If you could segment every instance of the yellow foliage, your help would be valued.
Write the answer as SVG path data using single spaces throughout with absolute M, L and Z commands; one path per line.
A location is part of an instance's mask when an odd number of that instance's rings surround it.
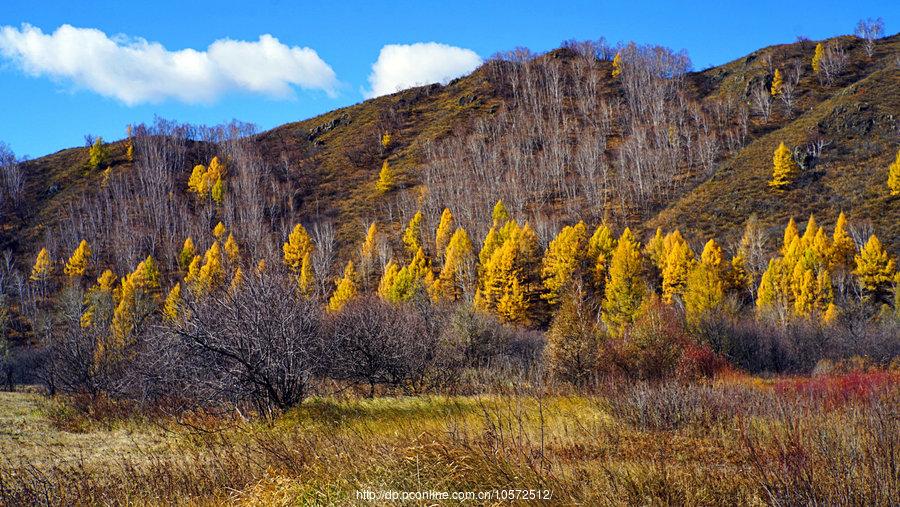
M 612 64 L 613 69 L 611 74 L 614 78 L 619 76 L 622 72 L 622 59 L 621 54 L 617 52 L 613 59 Z
M 313 293 L 315 279 L 314 276 L 311 257 L 312 253 L 311 251 L 307 251 L 303 258 L 298 278 L 298 287 L 301 294 L 305 297 L 311 297 Z
M 668 236 L 665 242 L 666 250 L 665 262 L 662 271 L 662 298 L 667 303 L 671 303 L 674 296 L 683 294 L 687 280 L 687 276 L 694 264 L 694 253 L 677 229 Z
M 387 148 L 391 145 L 392 138 L 391 134 L 387 132 L 384 132 L 381 138 L 381 145 L 383 148 Z
M 537 236 L 528 223 L 520 228 L 516 222 L 509 220 L 495 237 L 499 245 L 494 248 L 488 260 L 481 267 L 481 274 L 474 304 L 477 309 L 494 313 L 504 321 L 521 325 L 528 326 L 540 321 L 544 317 L 538 306 L 540 289 L 538 274 L 540 259 Z
M 181 295 L 181 287 L 180 283 L 176 283 L 169 292 L 166 297 L 163 309 L 163 314 L 167 321 L 173 322 L 177 320 L 181 303 L 182 296 Z
M 67 262 L 64 268 L 64 272 L 67 276 L 74 277 L 80 277 L 85 275 L 92 253 L 88 243 L 84 240 L 81 241 Z
M 182 270 L 186 270 L 195 256 L 196 254 L 196 249 L 193 241 L 191 237 L 187 237 L 184 242 L 181 251 L 179 255 L 179 265 Z
M 783 237 L 782 249 L 780 251 L 782 255 L 786 255 L 787 252 L 791 245 L 794 240 L 800 238 L 798 229 L 795 221 L 793 217 L 791 217 L 785 229 Z
M 377 291 L 380 297 L 385 300 L 391 300 L 391 292 L 395 284 L 396 279 L 399 273 L 400 269 L 397 263 L 391 260 L 384 266 L 384 271 L 379 284 Z
M 816 235 L 819 229 L 813 214 L 810 214 L 804 233 L 801 238 L 801 245 L 805 248 L 811 246 Z
M 665 244 L 665 239 L 662 228 L 658 227 L 655 232 L 654 236 L 648 241 L 645 247 L 645 252 L 653 264 L 661 271 L 664 269 L 667 254 Z
M 299 222 L 288 236 L 288 241 L 283 244 L 283 256 L 284 262 L 290 269 L 296 273 L 300 271 L 304 257 L 313 251 L 313 244 L 306 230 Z
M 459 227 L 455 231 L 446 248 L 444 265 L 438 277 L 434 290 L 436 298 L 447 301 L 459 301 L 465 293 L 470 293 L 473 282 L 474 258 L 474 249 L 468 234 L 463 228 Z
M 380 192 L 385 193 L 394 189 L 396 185 L 396 180 L 394 172 L 388 161 L 384 160 L 379 174 L 379 178 L 376 184 L 376 189 Z
M 584 273 L 588 257 L 587 255 L 588 237 L 585 223 L 582 221 L 573 226 L 565 226 L 549 244 L 544 256 L 541 270 L 544 286 L 548 291 L 542 296 L 552 305 L 557 305 L 563 292 L 575 282 L 580 282 L 584 277 Z
M 360 251 L 360 254 L 363 264 L 373 264 L 377 254 L 378 240 L 378 232 L 376 223 L 372 222 L 368 228 L 366 236 Z
M 199 164 L 194 167 L 188 181 L 188 190 L 196 194 L 202 201 L 208 197 L 212 197 L 217 204 L 221 204 L 224 197 L 225 189 L 225 166 L 219 161 L 218 157 L 213 157 L 210 162 L 208 167 Z
M 818 74 L 821 70 L 821 64 L 823 59 L 825 55 L 824 46 L 822 43 L 818 43 L 815 48 L 814 54 L 811 63 L 814 73 Z
M 884 248 L 875 234 L 873 234 L 855 258 L 856 268 L 854 273 L 858 278 L 863 289 L 871 295 L 878 297 L 887 291 L 892 283 L 896 269 L 895 262 Z
M 52 261 L 46 248 L 42 248 L 39 252 L 37 256 L 30 275 L 30 280 L 36 282 L 43 282 L 49 279 L 52 274 L 53 267 L 52 266 Z
M 185 278 L 185 283 L 194 290 L 199 290 L 199 285 L 198 287 L 202 259 L 200 255 L 195 255 L 189 264 Z
M 230 232 L 224 244 L 224 250 L 229 262 L 233 264 L 239 262 L 240 258 L 240 252 L 239 247 L 236 241 L 233 236 Z
M 643 277 L 642 260 L 640 244 L 627 227 L 618 240 L 611 259 L 608 281 L 605 290 L 605 296 L 602 307 L 602 315 L 604 321 L 613 333 L 621 333 L 627 325 L 633 322 L 647 291 L 647 287 Z
M 349 261 L 345 267 L 343 275 L 337 282 L 336 288 L 331 297 L 328 303 L 328 310 L 334 312 L 340 311 L 347 303 L 357 295 L 357 288 L 356 281 L 357 275 L 352 261 Z
M 783 84 L 783 78 L 781 73 L 779 69 L 775 69 L 770 91 L 772 96 L 774 97 L 780 94 L 782 90 Z
M 887 183 L 891 196 L 900 196 L 900 150 L 898 150 L 893 163 L 889 166 Z
M 422 235 L 422 227 L 423 217 L 421 212 L 417 211 L 408 224 L 404 232 L 402 239 L 404 245 L 407 253 L 411 256 L 414 256 L 419 249 L 423 248 Z
M 502 200 L 498 200 L 495 205 L 492 211 L 492 219 L 494 227 L 501 227 L 512 219 L 508 212 Z
M 795 162 L 790 151 L 782 141 L 775 151 L 773 157 L 773 174 L 772 178 L 769 182 L 769 186 L 778 189 L 783 189 L 792 184 L 799 175 L 800 171 L 799 165 Z
M 89 168 L 96 169 L 107 163 L 108 155 L 107 150 L 102 137 L 97 137 L 89 150 Z
M 213 229 L 212 234 L 216 240 L 220 240 L 226 231 L 225 225 L 220 221 Z
M 203 266 L 200 268 L 197 280 L 200 293 L 212 292 L 222 286 L 224 282 L 225 273 L 224 269 L 221 249 L 217 241 L 211 245 L 209 250 L 205 253 Z
M 225 185 L 223 177 L 218 177 L 212 187 L 210 192 L 212 200 L 217 204 L 221 205 L 224 200 L 225 192 Z
M 610 228 L 605 224 L 601 224 L 594 232 L 588 243 L 588 258 L 593 264 L 592 280 L 597 291 L 602 294 L 605 288 L 607 273 L 612 254 L 616 246 L 616 241 Z
M 244 278 L 243 272 L 241 268 L 237 267 L 234 272 L 231 281 L 229 285 L 229 293 L 236 294 L 243 282 Z
M 435 256 L 440 255 L 445 252 L 447 246 L 454 229 L 454 218 L 449 208 L 445 208 L 442 213 L 438 227 L 435 234 Z

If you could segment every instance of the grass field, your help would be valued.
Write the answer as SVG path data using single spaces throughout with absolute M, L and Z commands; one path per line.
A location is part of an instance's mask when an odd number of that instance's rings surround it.
M 894 505 L 900 502 L 900 432 L 898 375 L 884 372 L 805 379 L 766 380 L 738 377 L 706 384 L 621 385 L 601 387 L 594 396 L 518 393 L 476 397 L 422 397 L 359 399 L 314 399 L 272 421 L 197 414 L 181 417 L 125 418 L 77 413 L 65 402 L 26 392 L 0 393 L 0 503 L 258 505 L 427 504 L 417 499 L 367 501 L 356 492 L 537 490 L 551 498 L 526 503 L 601 505 L 758 505 L 769 504 Z M 506 500 L 473 499 L 465 504 L 507 504 Z

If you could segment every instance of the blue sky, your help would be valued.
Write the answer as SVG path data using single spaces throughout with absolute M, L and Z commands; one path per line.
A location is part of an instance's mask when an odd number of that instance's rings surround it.
M 361 101 L 379 87 L 396 89 L 404 79 L 413 82 L 463 71 L 496 52 L 524 45 L 537 52 L 551 49 L 567 38 L 591 39 L 603 36 L 610 42 L 654 43 L 687 50 L 697 70 L 728 61 L 764 46 L 793 41 L 799 34 L 815 39 L 851 32 L 860 18 L 883 17 L 886 35 L 896 32 L 898 2 L 861 0 L 850 2 L 809 1 L 749 2 L 696 1 L 677 6 L 676 2 L 496 1 L 293 2 L 284 0 L 228 1 L 161 1 L 147 2 L 44 0 L 39 2 L 6 0 L 0 10 L 0 27 L 8 27 L 5 54 L 0 37 L 0 138 L 19 155 L 39 156 L 82 143 L 85 133 L 116 139 L 123 136 L 125 124 L 151 121 L 155 114 L 184 122 L 213 124 L 234 119 L 255 123 L 263 130 Z M 114 55 L 83 73 L 84 44 L 55 41 L 63 46 L 48 46 L 29 72 L 9 50 L 25 51 L 13 41 L 26 31 L 26 23 L 47 41 L 61 25 L 98 30 L 89 34 L 100 45 L 131 47 L 138 38 L 163 46 L 156 49 L 172 52 L 193 48 L 211 61 L 208 73 L 197 77 L 189 67 L 169 76 L 164 60 L 135 86 L 123 86 L 131 68 L 146 61 L 122 62 Z M 274 48 L 294 66 L 289 73 L 279 62 L 259 63 L 259 56 Z M 255 43 L 245 47 L 240 44 L 209 46 L 222 39 Z M 374 89 L 369 80 L 377 60 L 380 82 Z M 49 58 L 57 73 L 35 70 L 34 66 L 49 66 Z M 447 46 L 404 46 L 433 41 Z M 273 36 L 264 49 L 259 36 Z M 258 67 L 246 68 L 242 63 L 253 60 Z M 87 36 L 88 31 L 75 30 L 76 36 Z M 129 37 L 127 42 L 116 38 L 117 33 Z M 418 78 L 403 74 L 421 72 Z

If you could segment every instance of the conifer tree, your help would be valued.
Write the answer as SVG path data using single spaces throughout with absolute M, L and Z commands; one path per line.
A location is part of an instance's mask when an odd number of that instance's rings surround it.
M 588 260 L 593 263 L 592 281 L 594 289 L 601 295 L 604 293 L 609 266 L 612 254 L 616 246 L 616 241 L 610 228 L 605 224 L 601 224 L 595 230 L 588 243 Z
M 511 218 L 504 204 L 501 199 L 498 199 L 492 211 L 492 221 L 494 227 L 501 227 L 505 224 L 511 220 Z
M 442 213 L 439 224 L 435 234 L 435 255 L 438 256 L 442 255 L 445 251 L 455 227 L 454 224 L 454 218 L 449 208 L 445 208 Z
M 700 262 L 692 269 L 687 278 L 684 296 L 687 317 L 690 322 L 697 322 L 707 313 L 720 307 L 724 300 L 727 288 L 726 272 L 722 250 L 714 240 L 709 240 L 704 247 Z
M 240 260 L 240 250 L 236 240 L 230 232 L 224 244 L 224 250 L 228 260 L 232 264 L 237 264 Z
M 379 178 L 376 184 L 376 188 L 379 192 L 384 193 L 388 192 L 394 189 L 396 185 L 396 179 L 392 168 L 387 160 L 384 160 L 379 174 Z
M 313 245 L 309 235 L 304 227 L 298 222 L 288 237 L 288 241 L 283 244 L 283 256 L 284 262 L 290 269 L 296 273 L 300 271 L 304 257 L 309 253 L 313 251 Z
M 96 169 L 106 164 L 108 159 L 108 155 L 106 147 L 103 141 L 102 137 L 97 137 L 89 150 L 89 167 L 92 169 Z
M 191 262 L 194 258 L 196 254 L 196 249 L 193 241 L 190 236 L 185 239 L 179 255 L 179 266 L 181 269 L 186 271 Z
M 391 145 L 392 138 L 391 134 L 387 132 L 384 132 L 381 138 L 381 144 L 382 148 L 387 148 Z
M 581 290 L 577 289 L 564 295 L 558 311 L 554 317 L 547 333 L 546 357 L 550 372 L 554 377 L 577 386 L 584 385 L 591 381 L 599 369 L 602 334 L 597 325 L 595 319 L 591 317 L 592 312 Z
M 841 211 L 836 223 L 832 238 L 832 245 L 830 263 L 831 269 L 840 269 L 849 270 L 853 265 L 854 257 L 856 253 L 856 247 L 855 243 L 847 231 L 847 221 L 844 212 Z
M 207 189 L 205 189 L 205 177 L 207 169 L 204 165 L 200 164 L 194 166 L 191 174 L 188 180 L 188 190 L 198 195 L 201 199 L 205 197 Z
M 621 54 L 617 52 L 614 57 L 612 63 L 613 70 L 611 74 L 614 78 L 619 76 L 622 72 L 622 59 Z
M 670 241 L 667 241 L 665 263 L 662 272 L 662 292 L 663 300 L 667 303 L 671 303 L 674 296 L 683 294 L 688 274 L 694 265 L 694 254 L 690 247 L 677 229 L 669 237 Z
M 667 253 L 665 247 L 665 239 L 662 228 L 658 227 L 655 232 L 654 236 L 648 241 L 645 247 L 645 253 L 651 261 L 659 270 L 661 273 L 665 265 Z
M 189 288 L 196 292 L 200 292 L 199 282 L 202 259 L 201 255 L 195 255 L 189 264 L 184 281 Z
M 813 241 L 819 229 L 813 214 L 810 214 L 804 233 L 801 238 L 801 244 L 804 248 L 809 247 L 813 244 Z
M 181 283 L 176 283 L 169 292 L 166 297 L 163 310 L 163 314 L 166 319 L 171 322 L 177 321 L 179 316 L 180 307 L 182 303 L 181 288 Z
M 312 296 L 315 282 L 314 272 L 313 272 L 311 256 L 313 252 L 307 251 L 303 258 L 298 278 L 298 285 L 301 295 L 308 298 Z
M 85 303 L 86 307 L 80 319 L 80 325 L 83 329 L 93 327 L 98 313 L 103 321 L 111 319 L 114 308 L 114 301 L 118 296 L 114 294 L 114 287 L 116 279 L 115 275 L 111 270 L 107 269 L 99 276 L 95 285 L 88 290 L 85 299 Z
M 529 224 L 519 227 L 515 221 L 509 220 L 496 235 L 500 243 L 492 252 L 488 260 L 482 265 L 474 304 L 477 309 L 494 313 L 504 321 L 525 326 L 529 326 L 543 319 L 544 313 L 540 305 L 540 285 L 539 272 L 540 256 L 537 236 Z
M 898 150 L 893 163 L 889 166 L 887 183 L 891 196 L 900 196 L 900 150 Z
M 410 220 L 405 230 L 402 238 L 406 251 L 410 256 L 414 256 L 419 249 L 423 248 L 422 235 L 422 227 L 423 217 L 421 212 L 418 210 Z
M 800 169 L 798 165 L 794 160 L 790 150 L 786 146 L 782 141 L 775 151 L 773 158 L 773 174 L 772 178 L 769 182 L 769 186 L 778 189 L 785 189 L 794 182 L 799 175 Z
M 225 226 L 220 220 L 214 228 L 212 232 L 213 236 L 216 240 L 221 240 L 226 230 Z
M 360 266 L 361 288 L 364 290 L 369 288 L 376 271 L 379 245 L 378 229 L 376 223 L 372 222 L 368 228 L 366 235 L 360 250 Z
M 377 292 L 381 298 L 387 301 L 391 301 L 391 292 L 395 284 L 397 276 L 398 276 L 400 269 L 399 265 L 392 259 L 385 265 L 383 274 L 380 280 Z
M 642 275 L 642 259 L 640 245 L 627 227 L 618 240 L 616 248 L 612 255 L 602 312 L 603 320 L 614 333 L 621 333 L 627 325 L 633 322 L 647 291 L 646 285 Z
M 892 284 L 896 269 L 895 262 L 890 257 L 875 234 L 872 234 L 866 244 L 855 257 L 856 268 L 853 273 L 858 277 L 861 287 L 869 297 L 873 298 L 876 302 L 885 300 Z
M 218 177 L 215 181 L 211 189 L 210 194 L 212 199 L 216 204 L 220 205 L 223 203 L 225 194 L 225 185 L 223 177 Z
M 53 268 L 51 259 L 46 248 L 42 248 L 39 252 L 37 256 L 31 272 L 30 280 L 34 282 L 46 282 L 52 275 Z
M 581 282 L 584 278 L 587 261 L 587 251 L 588 239 L 585 223 L 582 221 L 573 226 L 565 226 L 550 243 L 544 255 L 541 272 L 544 282 L 544 286 L 547 290 L 543 296 L 551 306 L 557 305 L 562 294 L 576 282 Z
M 461 226 L 455 231 L 446 248 L 444 264 L 437 280 L 435 288 L 436 299 L 447 301 L 457 301 L 461 299 L 468 293 L 471 298 L 474 273 L 474 251 L 468 233 Z
M 151 255 L 147 255 L 149 256 L 139 263 L 131 276 L 133 282 L 137 288 L 147 292 L 153 292 L 159 289 L 160 273 L 155 260 Z
M 113 314 L 111 325 L 111 332 L 113 340 L 113 345 L 116 350 L 121 350 L 126 345 L 134 330 L 135 325 L 137 300 L 137 289 L 133 280 L 133 274 L 131 275 L 124 275 L 122 279 L 119 299 Z
M 782 247 L 780 251 L 782 255 L 786 255 L 787 252 L 794 240 L 800 238 L 799 232 L 795 221 L 793 217 L 791 217 L 786 227 L 784 232 L 783 237 Z
M 235 294 L 239 291 L 244 279 L 242 268 L 238 266 L 235 270 L 232 277 L 228 290 L 230 294 Z
M 812 68 L 814 73 L 818 74 L 821 70 L 821 65 L 825 55 L 824 46 L 822 43 L 818 43 L 815 48 L 813 57 L 811 63 Z
M 218 242 L 214 242 L 204 255 L 204 262 L 199 271 L 198 280 L 199 289 L 201 293 L 207 293 L 212 292 L 222 286 L 225 280 L 225 274 L 221 249 Z
M 67 262 L 64 268 L 64 272 L 67 276 L 75 278 L 85 276 L 92 253 L 88 243 L 84 240 L 81 241 Z
M 792 287 L 792 272 L 783 258 L 774 258 L 769 261 L 768 268 L 763 272 L 757 292 L 756 304 L 759 311 L 772 311 L 784 318 L 791 303 Z
M 779 69 L 775 69 L 770 91 L 772 96 L 774 97 L 780 94 L 782 89 L 783 84 L 783 80 L 782 75 Z
M 337 282 L 336 288 L 331 297 L 328 303 L 328 310 L 334 312 L 338 312 L 352 299 L 357 295 L 357 288 L 356 281 L 357 275 L 352 261 L 348 261 L 346 265 L 342 276 Z

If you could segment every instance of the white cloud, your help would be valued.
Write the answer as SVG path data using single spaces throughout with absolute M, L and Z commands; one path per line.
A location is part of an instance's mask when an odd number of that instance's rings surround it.
M 378 59 L 372 66 L 372 71 L 368 79 L 371 89 L 363 93 L 368 97 L 376 97 L 412 87 L 439 82 L 444 83 L 472 71 L 482 63 L 481 58 L 472 50 L 431 42 L 406 45 L 386 45 L 381 49 Z
M 51 34 L 45 34 L 38 28 L 25 24 L 20 29 L 9 26 L 0 27 L 0 55 L 12 61 L 28 74 L 70 81 L 77 86 L 131 105 L 173 99 L 189 103 L 209 103 L 232 91 L 246 91 L 280 98 L 291 97 L 295 87 L 321 90 L 334 95 L 337 82 L 333 69 L 310 48 L 286 46 L 270 35 L 263 35 L 255 42 L 224 39 L 215 41 L 204 52 L 189 48 L 171 52 L 160 44 L 142 39 L 119 36 L 110 37 L 100 30 L 63 25 Z

